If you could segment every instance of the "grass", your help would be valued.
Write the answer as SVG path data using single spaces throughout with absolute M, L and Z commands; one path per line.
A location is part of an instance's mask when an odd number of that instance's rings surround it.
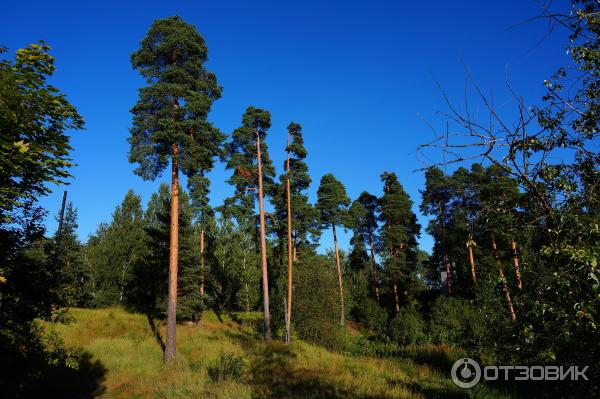
M 95 360 L 102 364 L 106 371 L 102 382 L 102 397 L 111 398 L 283 398 L 462 398 L 500 398 L 509 397 L 480 384 L 472 390 L 463 390 L 455 386 L 449 378 L 449 368 L 442 370 L 452 356 L 448 348 L 430 346 L 420 349 L 414 347 L 394 357 L 382 358 L 345 356 L 302 342 L 293 342 L 289 347 L 277 341 L 267 345 L 257 335 L 253 327 L 260 314 L 241 314 L 217 317 L 213 312 L 207 312 L 201 325 L 179 325 L 177 329 L 177 359 L 173 364 L 163 365 L 160 339 L 165 336 L 164 327 L 159 324 L 155 333 L 144 315 L 128 313 L 118 308 L 97 310 L 72 309 L 73 322 L 69 324 L 47 324 L 48 329 L 56 331 L 64 340 L 67 345 L 81 348 Z

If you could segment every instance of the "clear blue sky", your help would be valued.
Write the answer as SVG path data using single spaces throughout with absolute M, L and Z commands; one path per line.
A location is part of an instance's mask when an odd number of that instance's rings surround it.
M 280 171 L 283 160 L 287 125 L 292 119 L 303 124 L 310 172 L 314 181 L 309 194 L 314 202 L 320 176 L 331 171 L 344 183 L 353 200 L 363 189 L 381 195 L 380 173 L 394 171 L 414 201 L 417 214 L 424 174 L 412 172 L 422 166 L 415 156 L 415 146 L 434 138 L 422 119 L 436 121 L 436 111 L 447 109 L 433 78 L 438 80 L 459 104 L 462 100 L 465 78 L 463 62 L 471 67 L 477 83 L 501 95 L 507 74 L 515 89 L 529 102 L 539 101 L 543 82 L 558 66 L 569 62 L 565 53 L 566 37 L 561 31 L 540 42 L 548 27 L 542 22 L 513 26 L 539 13 L 539 6 L 533 1 L 341 1 L 136 1 L 42 1 L 4 0 L 0 20 L 0 43 L 12 51 L 43 38 L 50 45 L 58 67 L 53 83 L 66 93 L 86 120 L 86 131 L 73 133 L 75 176 L 67 190 L 79 213 L 79 235 L 84 241 L 101 221 L 109 221 L 114 208 L 131 187 L 147 201 L 160 182 L 145 182 L 132 173 L 133 166 L 127 162 L 128 144 L 126 140 L 131 120 L 129 110 L 137 100 L 137 88 L 144 84 L 128 60 L 154 19 L 177 14 L 196 26 L 207 42 L 209 50 L 208 68 L 214 72 L 224 89 L 222 98 L 214 105 L 210 119 L 227 134 L 237 127 L 248 104 L 268 109 L 272 114 L 272 127 L 267 139 L 272 157 Z M 225 182 L 229 174 L 220 163 L 212 174 L 212 204 L 219 205 L 232 189 Z M 47 224 L 51 232 L 57 227 L 54 218 L 60 204 L 61 186 L 40 202 L 50 213 Z M 433 241 L 424 233 L 421 238 L 422 249 L 430 250 Z M 329 231 L 321 238 L 324 249 L 332 245 Z M 341 235 L 342 248 L 346 247 L 349 234 Z M 428 221 L 419 215 L 422 225 Z

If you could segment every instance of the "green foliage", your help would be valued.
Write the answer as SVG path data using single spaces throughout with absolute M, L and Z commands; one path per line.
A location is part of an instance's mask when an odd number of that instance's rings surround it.
M 218 382 L 228 380 L 237 381 L 244 375 L 246 367 L 246 362 L 244 358 L 233 353 L 221 353 L 217 361 L 214 365 L 208 367 L 208 375 L 214 382 Z
M 94 306 L 107 306 L 125 302 L 125 289 L 131 278 L 132 272 L 140 263 L 145 262 L 149 254 L 148 237 L 145 230 L 146 224 L 140 196 L 129 189 L 121 205 L 117 206 L 113 214 L 111 223 L 107 225 L 101 223 L 95 235 L 89 238 L 85 249 L 86 259 L 93 276 L 92 293 Z
M 356 303 L 352 310 L 352 316 L 354 320 L 360 323 L 369 331 L 373 332 L 377 338 L 384 338 L 387 334 L 387 329 L 388 313 L 385 309 L 378 305 L 376 301 L 371 298 L 365 298 L 361 301 Z
M 307 256 L 302 258 L 297 264 L 295 274 L 293 305 L 293 323 L 298 336 L 302 339 L 330 349 L 340 350 L 344 345 L 344 336 L 343 331 L 339 324 L 339 310 L 337 286 L 337 279 L 335 271 L 325 257 L 317 255 Z
M 428 338 L 425 331 L 425 324 L 421 316 L 413 306 L 407 306 L 402 308 L 398 314 L 389 322 L 389 334 L 391 341 L 401 345 L 418 344 L 426 342 Z
M 273 203 L 277 222 L 275 229 L 280 245 L 285 246 L 287 241 L 287 179 L 290 178 L 290 198 L 292 218 L 292 238 L 294 247 L 302 249 L 314 247 L 313 241 L 319 237 L 318 220 L 317 210 L 310 204 L 306 191 L 310 186 L 311 178 L 308 172 L 308 167 L 304 160 L 308 154 L 304 146 L 302 126 L 292 121 L 288 127 L 288 133 L 291 138 L 290 144 L 286 149 L 290 155 L 290 172 L 287 174 L 287 160 L 283 166 L 285 172 L 280 175 L 280 183 L 275 188 Z
M 26 201 L 32 201 L 49 192 L 48 184 L 64 184 L 70 176 L 68 168 L 72 166 L 70 155 L 71 148 L 69 130 L 83 128 L 84 121 L 77 111 L 67 100 L 65 95 L 47 82 L 55 72 L 54 59 L 48 52 L 50 47 L 42 42 L 17 50 L 14 61 L 0 59 L 0 139 L 0 222 L 4 223 L 11 220 L 11 211 L 20 209 Z M 1 55 L 6 49 L 0 49 Z
M 439 297 L 433 305 L 430 316 L 429 327 L 429 332 L 432 342 L 444 344 L 454 344 L 466 348 L 472 348 L 478 345 L 487 333 L 486 326 L 482 317 L 482 311 L 465 299 Z
M 234 216 L 240 223 L 244 219 L 253 219 L 254 207 L 258 197 L 257 148 L 256 144 L 257 134 L 261 142 L 261 157 L 264 196 L 272 196 L 274 188 L 274 182 L 275 170 L 269 157 L 268 147 L 264 140 L 271 125 L 270 112 L 250 105 L 242 117 L 242 125 L 232 133 L 232 140 L 225 144 L 226 169 L 234 171 L 227 182 L 235 187 L 235 191 L 232 197 L 225 199 L 224 204 L 220 210 L 227 216 Z
M 209 229 L 208 252 L 210 256 L 208 257 L 209 271 L 207 278 L 208 293 L 212 298 L 212 305 L 220 311 L 234 309 L 248 311 L 256 309 L 260 296 L 260 279 L 259 258 L 255 241 L 255 237 L 248 232 L 250 230 L 248 226 L 234 224 L 231 218 L 221 217 L 213 228 Z
M 148 255 L 143 261 L 133 263 L 130 276 L 125 287 L 125 300 L 127 305 L 138 311 L 145 313 L 153 317 L 165 317 L 167 299 L 168 281 L 167 277 L 169 257 L 170 205 L 171 197 L 168 184 L 161 184 L 158 192 L 152 195 L 147 208 L 145 218 L 145 230 L 147 235 Z M 193 215 L 190 200 L 185 191 L 181 190 L 180 195 L 179 220 L 179 256 L 178 279 L 178 299 L 177 316 L 178 320 L 198 321 L 200 317 L 204 304 L 199 292 L 199 282 L 200 268 L 197 231 L 192 224 Z
M 378 245 L 381 255 L 388 287 L 398 284 L 399 293 L 405 293 L 399 302 L 408 302 L 407 295 L 417 283 L 416 279 L 418 248 L 417 239 L 420 234 L 420 227 L 412 210 L 412 202 L 402 187 L 394 173 L 385 172 L 381 175 L 381 179 L 384 183 L 384 194 L 379 200 L 380 210 L 379 219 L 382 223 L 379 233 L 379 241 Z M 391 289 L 389 295 L 395 295 Z
M 75 109 L 57 89 L 47 83 L 54 71 L 54 60 L 48 53 L 49 47 L 42 43 L 17 51 L 14 61 L 0 60 L 0 336 L 0 352 L 3 358 L 0 367 L 0 390 L 5 397 L 24 397 L 59 396 L 56 392 L 56 381 L 68 380 L 72 382 L 66 394 L 72 396 L 94 396 L 102 393 L 91 380 L 88 387 L 81 390 L 78 368 L 83 368 L 85 361 L 74 351 L 65 347 L 58 336 L 45 333 L 38 320 L 65 320 L 64 312 L 56 312 L 59 308 L 69 305 L 78 305 L 86 303 L 87 276 L 76 231 L 77 225 L 75 208 L 69 203 L 62 233 L 51 239 L 44 237 L 45 231 L 41 224 L 47 212 L 35 204 L 38 197 L 49 192 L 49 184 L 63 184 L 70 175 L 67 169 L 71 166 L 69 129 L 82 129 L 83 121 Z M 104 371 L 97 369 L 99 378 Z
M 213 168 L 215 159 L 221 152 L 221 144 L 225 136 L 207 120 L 212 104 L 221 96 L 221 88 L 217 83 L 216 76 L 205 68 L 208 50 L 204 40 L 192 25 L 175 16 L 154 21 L 140 47 L 131 57 L 132 66 L 146 79 L 147 86 L 139 89 L 139 100 L 132 109 L 133 123 L 128 140 L 131 146 L 129 161 L 139 165 L 134 172 L 145 179 L 154 180 L 164 171 L 172 154 L 173 144 L 179 147 L 178 161 L 180 170 L 188 177 L 188 187 L 194 208 L 201 216 L 210 212 L 208 206 L 208 180 L 204 174 Z
M 329 173 L 324 175 L 321 179 L 317 193 L 318 197 L 316 207 L 319 213 L 320 221 L 322 228 L 327 228 L 336 225 L 344 225 L 348 224 L 348 219 L 347 214 L 351 199 L 347 196 L 345 188 L 341 182 L 336 179 L 334 175 Z
M 76 231 L 78 227 L 77 220 L 77 211 L 70 201 L 67 205 L 62 226 L 62 230 L 57 232 L 54 238 L 55 246 L 54 260 L 61 266 L 62 294 L 64 302 L 67 306 L 88 306 L 92 299 L 92 275 L 88 266 L 84 260 L 82 246 L 78 239 Z

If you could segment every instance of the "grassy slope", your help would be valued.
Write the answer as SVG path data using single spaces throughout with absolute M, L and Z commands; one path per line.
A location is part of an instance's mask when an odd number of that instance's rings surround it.
M 161 346 L 145 315 L 127 313 L 120 309 L 85 310 L 72 308 L 71 313 L 76 321 L 67 325 L 49 323 L 48 328 L 57 331 L 68 345 L 82 348 L 106 368 L 104 397 L 111 398 L 258 398 L 262 397 L 335 398 L 421 398 L 503 397 L 481 386 L 468 391 L 455 387 L 447 376 L 449 370 L 416 363 L 408 358 L 388 359 L 343 356 L 302 342 L 296 342 L 288 347 L 278 342 L 268 345 L 262 342 L 251 327 L 235 322 L 230 317 L 219 321 L 213 313 L 207 313 L 202 326 L 180 325 L 177 331 L 178 357 L 175 365 L 163 366 Z M 247 365 L 244 377 L 237 381 L 212 382 L 206 369 L 215 364 L 221 353 L 232 353 L 245 357 Z M 160 326 L 160 334 L 165 334 Z

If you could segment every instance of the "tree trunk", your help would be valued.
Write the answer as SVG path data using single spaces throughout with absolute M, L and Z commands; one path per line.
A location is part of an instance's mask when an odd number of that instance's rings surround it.
M 400 308 L 398 291 L 397 282 L 397 274 L 395 271 L 392 273 L 393 287 L 394 298 L 395 308 L 395 312 L 398 313 L 400 312 Z
M 444 262 L 446 274 L 447 282 L 446 280 L 448 296 L 452 295 L 452 270 L 448 255 L 446 251 L 444 254 Z M 442 228 L 442 241 L 446 241 L 443 239 L 444 227 L 444 219 L 445 215 L 444 212 L 444 208 L 442 205 L 441 201 L 438 201 L 438 209 L 440 217 L 440 224 Z
M 469 241 L 467 244 L 468 255 L 472 279 L 474 287 L 477 284 L 476 273 L 474 257 L 473 248 L 473 244 L 471 243 L 472 239 L 473 238 L 469 237 Z
M 447 287 L 448 295 L 449 297 L 452 293 L 452 271 L 450 262 L 447 253 L 445 253 L 444 256 L 445 269 L 447 278 Z
M 370 252 L 371 256 L 372 270 L 372 275 L 374 286 L 376 299 L 378 304 L 380 303 L 380 297 L 378 283 L 378 279 L 376 266 L 374 254 L 374 240 L 372 232 L 369 229 Z
M 164 359 L 166 362 L 174 360 L 176 356 L 176 316 L 177 294 L 178 257 L 179 197 L 178 166 L 178 161 L 179 149 L 177 144 L 172 144 L 172 173 L 171 196 L 170 225 L 170 246 L 169 269 L 168 305 L 167 316 L 167 332 Z
M 515 274 L 517 285 L 517 286 L 521 291 L 522 289 L 522 283 L 520 270 L 519 265 L 519 261 L 516 242 L 515 240 L 512 240 L 511 243 L 513 255 Z
M 338 248 L 336 231 L 335 224 L 332 223 L 333 234 L 334 240 L 334 247 L 335 251 L 336 265 L 338 277 L 338 283 L 340 295 L 340 309 L 341 313 L 340 318 L 340 326 L 344 326 L 345 317 L 344 304 L 344 300 L 342 280 L 342 274 L 341 270 L 339 252 Z
M 505 298 L 510 314 L 512 321 L 516 320 L 516 314 L 514 310 L 512 301 L 506 280 L 503 267 L 500 261 L 497 251 L 497 247 L 496 242 L 492 235 L 492 248 L 494 257 L 498 265 L 499 269 L 499 275 L 501 282 L 503 291 Z
M 204 228 L 202 227 L 200 231 L 200 285 L 199 290 L 202 297 L 205 295 L 205 260 L 204 256 L 205 236 Z
M 290 172 L 289 134 L 288 134 L 287 168 L 287 217 L 288 263 L 288 280 L 285 324 L 286 332 L 286 343 L 289 344 L 291 340 L 291 323 L 292 301 L 292 255 L 292 225 L 291 202 L 291 191 L 289 174 Z
M 258 195 L 259 209 L 260 231 L 261 264 L 262 278 L 263 304 L 264 332 L 265 340 L 270 341 L 272 338 L 270 320 L 269 291 L 267 263 L 265 229 L 265 219 L 263 195 L 262 166 L 260 137 L 259 132 L 257 129 L 256 132 L 257 162 L 258 172 Z

